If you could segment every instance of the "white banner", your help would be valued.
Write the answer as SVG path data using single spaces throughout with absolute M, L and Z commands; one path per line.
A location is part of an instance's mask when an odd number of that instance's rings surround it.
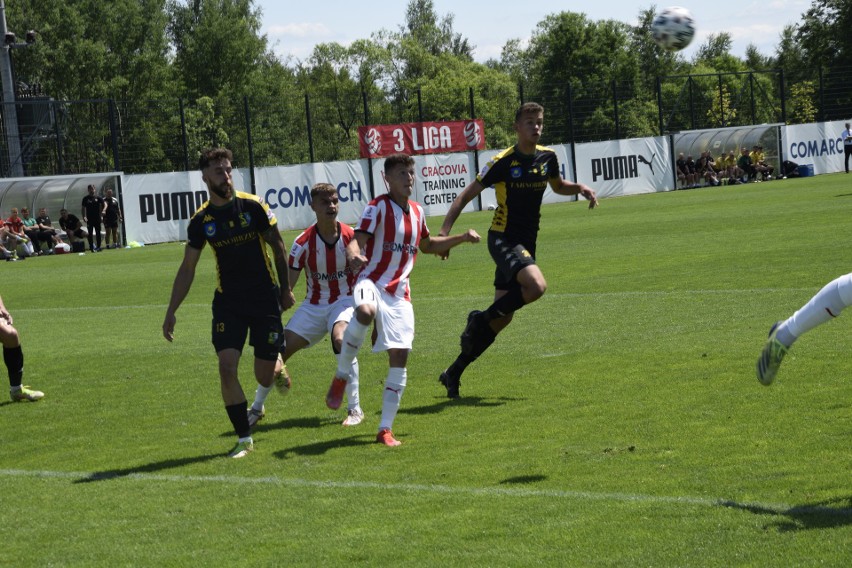
M 415 186 L 411 199 L 421 204 L 427 217 L 430 216 L 445 215 L 453 201 L 475 176 L 473 153 L 458 153 L 456 154 L 437 154 L 414 156 L 415 166 Z M 373 160 L 373 175 L 375 182 L 375 192 L 377 196 L 388 192 L 384 176 L 384 159 Z M 468 212 L 477 210 L 475 201 L 471 201 L 463 211 Z
M 298 230 L 305 229 L 317 220 L 310 206 L 310 188 L 317 183 L 329 183 L 337 188 L 339 199 L 339 221 L 349 224 L 354 224 L 370 199 L 370 192 L 367 168 L 367 160 L 340 162 L 318 163 L 290 166 L 256 168 L 255 181 L 258 196 L 265 201 L 276 216 L 281 230 L 289 229 Z
M 670 142 L 668 137 L 649 138 L 611 141 L 580 144 L 576 145 L 577 161 L 577 173 L 579 180 L 595 190 L 599 198 L 674 190 L 670 152 Z
M 785 159 L 801 165 L 814 164 L 814 174 L 834 173 L 844 171 L 844 153 L 843 142 L 840 135 L 845 128 L 844 121 L 836 121 L 823 123 L 795 125 L 789 125 L 782 129 L 783 155 Z

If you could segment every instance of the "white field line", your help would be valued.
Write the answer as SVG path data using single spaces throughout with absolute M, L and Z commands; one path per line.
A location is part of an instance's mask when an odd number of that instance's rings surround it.
M 738 509 L 755 510 L 767 514 L 824 514 L 852 516 L 852 509 L 815 506 L 792 506 L 784 504 L 742 503 L 727 499 L 690 496 L 663 496 L 627 493 L 618 493 L 501 487 L 454 487 L 443 485 L 391 483 L 349 481 L 323 481 L 294 478 L 262 477 L 258 478 L 222 475 L 199 476 L 195 475 L 171 475 L 144 473 L 110 473 L 43 471 L 36 471 L 13 469 L 0 469 L 0 477 L 7 477 L 31 479 L 51 479 L 96 482 L 123 479 L 142 481 L 185 483 L 214 483 L 228 485 L 262 485 L 288 487 L 302 487 L 322 489 L 363 489 L 381 491 L 393 491 L 423 494 L 444 494 L 468 496 L 520 498 L 540 498 L 588 501 L 600 501 L 681 505 L 705 507 L 723 506 Z

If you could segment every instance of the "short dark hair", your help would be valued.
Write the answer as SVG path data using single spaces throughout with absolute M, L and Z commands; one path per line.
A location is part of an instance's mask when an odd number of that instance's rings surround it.
M 322 194 L 332 195 L 337 193 L 336 188 L 332 184 L 326 183 L 317 183 L 311 188 L 310 193 L 311 200 L 313 200 L 317 195 Z
M 403 153 L 395 153 L 397 154 L 392 154 L 386 157 L 384 164 L 384 169 L 385 173 L 390 172 L 391 169 L 398 165 L 402 165 L 406 167 L 413 166 L 415 162 L 411 156 Z
M 526 102 L 520 106 L 517 110 L 515 114 L 515 122 L 518 122 L 524 114 L 533 113 L 537 114 L 544 112 L 544 107 L 538 103 L 532 102 Z
M 201 152 L 198 165 L 200 170 L 204 170 L 213 162 L 225 159 L 232 163 L 233 159 L 233 154 L 228 148 L 208 148 Z

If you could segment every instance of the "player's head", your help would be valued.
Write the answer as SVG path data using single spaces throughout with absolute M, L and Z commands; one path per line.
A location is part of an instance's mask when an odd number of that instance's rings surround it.
M 226 148 L 212 148 L 202 151 L 199 160 L 199 168 L 202 173 L 202 179 L 206 184 L 210 192 L 223 199 L 229 200 L 233 193 L 232 176 L 231 178 L 232 167 L 231 163 L 233 158 L 232 152 Z
M 540 104 L 533 102 L 528 102 L 523 104 L 516 110 L 515 117 L 514 127 L 517 134 L 519 143 L 523 145 L 534 145 L 538 143 L 543 129 L 543 119 L 544 109 Z
M 64 208 L 60 210 L 60 216 L 64 218 L 65 217 L 69 214 L 68 213 L 67 209 Z
M 310 189 L 311 207 L 316 214 L 318 221 L 322 218 L 329 218 L 336 221 L 338 210 L 339 198 L 335 186 L 328 183 L 317 183 Z
M 110 188 L 109 187 L 106 191 L 106 196 L 108 197 L 112 197 L 113 193 L 113 190 Z
M 94 195 L 96 187 L 92 184 L 88 184 L 87 188 L 89 195 Z
M 415 163 L 413 158 L 406 154 L 399 153 L 388 156 L 384 163 L 384 176 L 388 186 L 389 192 L 396 201 L 407 200 L 412 194 L 415 176 Z

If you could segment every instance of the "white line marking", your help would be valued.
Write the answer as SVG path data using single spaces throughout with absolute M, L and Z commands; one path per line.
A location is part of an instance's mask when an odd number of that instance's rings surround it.
M 491 487 L 481 488 L 438 485 L 344 481 L 320 481 L 295 478 L 261 477 L 257 478 L 222 475 L 203 476 L 191 475 L 186 476 L 143 473 L 99 473 L 0 469 L 0 477 L 17 477 L 99 482 L 125 478 L 136 481 L 164 481 L 180 483 L 193 482 L 229 484 L 234 485 L 267 485 L 291 487 L 305 487 L 323 489 L 375 489 L 381 491 L 400 491 L 416 493 L 452 494 L 490 497 L 499 496 L 518 498 L 540 497 L 592 501 L 611 501 L 633 503 L 655 503 L 711 507 L 724 506 L 736 509 L 754 510 L 767 514 L 827 514 L 841 516 L 852 516 L 852 509 L 817 506 L 793 506 L 784 504 L 740 503 L 729 499 L 686 496 L 657 496 L 653 495 L 562 490 Z

